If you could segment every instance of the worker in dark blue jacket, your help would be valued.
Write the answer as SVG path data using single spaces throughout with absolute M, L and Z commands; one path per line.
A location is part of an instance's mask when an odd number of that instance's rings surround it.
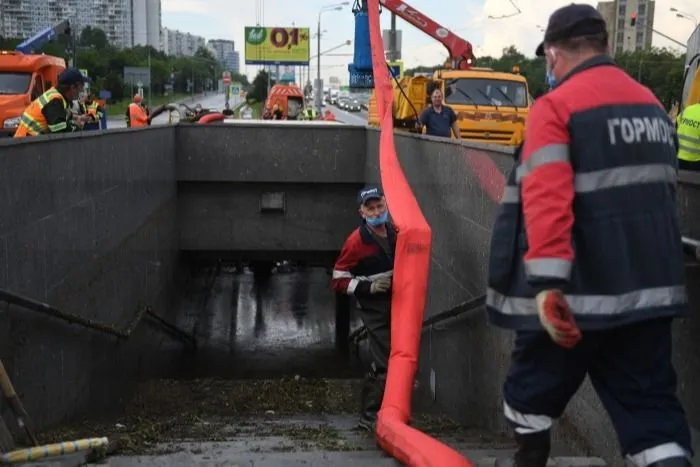
M 688 423 L 676 393 L 676 375 L 672 363 L 671 319 L 687 312 L 682 243 L 676 208 L 677 142 L 672 123 L 655 95 L 616 66 L 608 55 L 606 24 L 597 11 L 589 5 L 572 4 L 553 12 L 537 55 L 545 57 L 553 89 L 536 101 L 529 115 L 524 142 L 506 187 L 493 231 L 487 298 L 488 316 L 494 325 L 516 331 L 515 347 L 504 387 L 504 414 L 513 427 L 518 446 L 514 461 L 518 467 L 545 467 L 549 454 L 552 419 L 559 418 L 587 374 L 612 421 L 624 456 L 638 467 L 689 467 L 692 450 Z

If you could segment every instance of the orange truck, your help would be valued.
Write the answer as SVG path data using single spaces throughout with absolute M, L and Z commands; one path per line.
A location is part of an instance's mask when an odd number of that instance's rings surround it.
M 18 45 L 15 51 L 0 51 L 0 136 L 13 136 L 22 114 L 27 106 L 47 90 L 56 84 L 58 75 L 67 67 L 64 59 L 47 55 L 34 53 L 36 49 L 60 35 L 72 36 L 69 20 L 65 20 L 54 26 L 45 28 L 30 38 Z
M 301 112 L 304 107 L 304 96 L 301 90 L 298 86 L 293 85 L 277 84 L 271 88 L 265 105 L 272 110 L 274 105 L 278 105 L 285 119 L 294 120 L 299 119 Z
M 0 136 L 12 136 L 18 126 L 20 117 L 28 105 L 56 83 L 58 74 L 66 68 L 65 61 L 60 58 L 44 55 L 26 55 L 20 52 L 0 51 Z

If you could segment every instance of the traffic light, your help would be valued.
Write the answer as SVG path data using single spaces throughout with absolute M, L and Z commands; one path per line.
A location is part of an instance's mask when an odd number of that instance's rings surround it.
M 630 19 L 630 26 L 635 26 L 637 21 L 637 12 L 633 12 Z

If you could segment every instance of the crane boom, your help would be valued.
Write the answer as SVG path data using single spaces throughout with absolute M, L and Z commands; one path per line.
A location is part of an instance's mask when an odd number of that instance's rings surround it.
M 34 52 L 34 50 L 38 49 L 58 36 L 64 34 L 71 34 L 70 24 L 68 20 L 65 20 L 52 27 L 48 27 L 22 42 L 16 48 L 17 51 L 22 53 L 29 54 Z
M 381 5 L 443 44 L 448 51 L 453 69 L 469 69 L 474 63 L 475 57 L 474 57 L 471 43 L 461 38 L 401 0 L 380 0 Z

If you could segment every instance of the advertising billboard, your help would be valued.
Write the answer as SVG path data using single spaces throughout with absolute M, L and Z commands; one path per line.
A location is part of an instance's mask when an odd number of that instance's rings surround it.
M 245 27 L 245 65 L 254 65 L 276 64 L 285 65 L 299 65 L 308 63 L 310 56 L 309 28 L 261 27 Z

